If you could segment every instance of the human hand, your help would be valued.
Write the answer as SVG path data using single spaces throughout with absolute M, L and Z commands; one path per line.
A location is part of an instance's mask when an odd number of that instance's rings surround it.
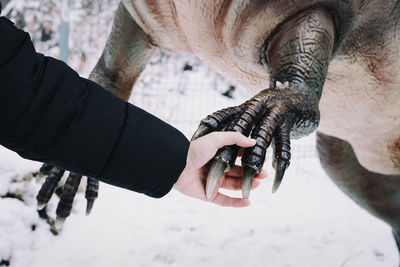
M 236 198 L 231 197 L 218 192 L 218 187 L 234 190 L 241 190 L 242 186 L 242 179 L 243 167 L 236 165 L 228 172 L 223 174 L 209 201 L 206 197 L 205 190 L 205 182 L 209 167 L 207 164 L 215 155 L 219 148 L 229 145 L 236 145 L 240 147 L 251 147 L 255 145 L 256 141 L 236 132 L 214 132 L 201 137 L 191 142 L 188 153 L 186 166 L 174 186 L 175 189 L 188 196 L 202 200 L 211 202 L 218 205 L 228 207 L 247 207 L 250 203 L 248 199 Z M 255 178 L 252 188 L 256 188 L 259 184 L 259 179 L 263 178 L 267 175 L 262 170 Z

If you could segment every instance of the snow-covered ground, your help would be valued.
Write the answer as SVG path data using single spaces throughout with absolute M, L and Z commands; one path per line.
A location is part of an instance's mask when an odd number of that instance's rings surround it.
M 73 267 L 102 266 L 194 266 L 198 267 L 213 266 L 288 266 L 299 267 L 303 266 L 394 267 L 397 262 L 397 252 L 388 227 L 359 208 L 336 188 L 323 173 L 316 158 L 295 159 L 287 174 L 283 185 L 277 194 L 271 195 L 271 181 L 267 180 L 251 194 L 252 205 L 244 209 L 223 208 L 191 199 L 173 191 L 162 199 L 156 200 L 125 190 L 102 184 L 99 198 L 90 217 L 84 216 L 85 200 L 81 194 L 75 201 L 75 211 L 67 222 L 63 231 L 59 236 L 54 236 L 49 232 L 47 223 L 38 218 L 35 210 L 34 195 L 40 187 L 33 181 L 25 185 L 25 203 L 15 199 L 7 198 L 0 200 L 0 259 L 11 259 L 11 266 L 60 266 Z M 1 191 L 10 186 L 13 193 L 17 184 L 4 182 L 11 177 L 23 175 L 39 166 L 19 158 L 10 152 L 1 149 Z M 54 211 L 57 199 L 53 198 L 50 209 Z M 37 225 L 33 232 L 32 225 Z
M 74 210 L 60 235 L 54 237 L 49 231 L 49 227 L 37 214 L 35 207 L 35 195 L 41 186 L 33 180 L 29 180 L 29 173 L 38 169 L 40 164 L 22 159 L 12 152 L 0 147 L 0 196 L 5 196 L 9 193 L 22 196 L 23 202 L 14 198 L 0 198 L 0 260 L 10 260 L 12 267 L 56 266 L 60 267 L 157 266 L 207 267 L 222 266 L 240 267 L 244 266 L 301 267 L 305 266 L 348 267 L 394 267 L 398 261 L 398 253 L 389 227 L 360 208 L 343 194 L 329 179 L 322 170 L 316 154 L 314 136 L 293 142 L 293 161 L 286 174 L 280 190 L 274 195 L 270 194 L 272 185 L 271 179 L 264 180 L 262 185 L 251 194 L 252 206 L 242 209 L 223 208 L 188 198 L 174 191 L 161 199 L 152 199 L 139 194 L 101 183 L 100 195 L 90 216 L 84 216 L 85 200 L 81 194 L 76 198 Z M 233 100 L 221 95 L 232 84 L 201 64 L 197 59 L 187 55 L 179 56 L 169 56 L 157 53 L 143 74 L 134 91 L 130 101 L 174 125 L 190 137 L 201 118 L 218 109 L 240 103 L 250 96 L 242 87 L 236 87 Z M 97 28 L 90 31 L 90 35 L 99 37 L 97 43 L 74 43 L 74 52 L 71 56 L 71 65 L 86 77 L 101 51 L 109 28 L 100 32 Z M 72 25 L 73 39 L 88 28 Z M 49 205 L 50 215 L 54 216 L 57 198 L 53 197 Z M 79 49 L 81 44 L 88 60 L 82 65 Z M 273 172 L 268 161 L 265 166 L 272 177 Z M 192 66 L 192 71 L 182 71 L 186 64 Z M 79 22 L 79 11 L 72 18 Z M 100 25 L 111 25 L 105 19 Z M 110 19 L 106 12 L 105 18 Z

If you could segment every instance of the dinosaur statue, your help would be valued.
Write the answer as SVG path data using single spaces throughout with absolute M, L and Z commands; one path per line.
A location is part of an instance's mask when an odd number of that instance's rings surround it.
M 193 138 L 197 138 L 212 131 L 236 131 L 251 136 L 258 141 L 254 148 L 246 149 L 242 158 L 244 168 L 243 181 L 243 196 L 248 197 L 253 178 L 262 169 L 267 148 L 272 144 L 274 151 L 274 166 L 276 171 L 273 190 L 277 190 L 290 163 L 290 138 L 299 138 L 317 130 L 317 146 L 323 168 L 340 189 L 362 207 L 391 225 L 398 246 L 400 235 L 400 9 L 400 0 L 221 0 L 209 1 L 193 0 L 189 1 L 171 0 L 122 0 L 117 10 L 111 34 L 101 57 L 90 75 L 90 79 L 94 80 L 124 100 L 128 100 L 136 80 L 157 48 L 170 53 L 182 52 L 194 54 L 218 72 L 245 86 L 255 96 L 241 105 L 220 110 L 203 119 Z M 211 196 L 222 173 L 231 167 L 238 154 L 238 147 L 231 146 L 220 149 L 211 165 L 206 186 L 207 197 Z M 79 175 L 66 183 L 75 188 L 79 181 Z M 68 206 L 72 205 L 74 190 L 69 190 L 68 195 Z M 53 186 L 42 190 L 48 193 L 54 191 Z M 50 165 L 52 173 L 60 170 Z M 51 182 L 50 175 L 44 186 Z

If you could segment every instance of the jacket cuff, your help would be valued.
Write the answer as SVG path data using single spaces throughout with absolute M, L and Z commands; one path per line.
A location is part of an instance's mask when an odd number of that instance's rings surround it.
M 143 193 L 151 197 L 160 198 L 167 194 L 178 179 L 186 164 L 187 153 L 190 144 L 186 137 L 175 128 L 143 110 L 126 102 L 126 120 L 118 140 L 114 149 L 109 158 L 108 162 L 99 175 L 102 181 L 111 183 L 117 186 Z

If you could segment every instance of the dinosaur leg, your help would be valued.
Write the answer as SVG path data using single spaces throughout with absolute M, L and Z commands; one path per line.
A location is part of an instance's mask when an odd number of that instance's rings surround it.
M 350 144 L 343 140 L 320 133 L 317 134 L 317 146 L 320 159 L 322 166 L 333 181 L 342 191 L 359 205 L 377 217 L 385 221 L 392 227 L 399 251 L 400 252 L 400 195 L 400 176 L 384 175 L 368 171 L 367 169 L 360 165 Z
M 89 77 L 91 79 L 122 99 L 128 102 L 134 83 L 150 59 L 155 49 L 150 40 L 133 19 L 121 1 L 117 9 L 114 20 L 113 27 L 102 55 Z M 63 191 L 61 197 L 57 210 L 57 225 L 60 227 L 65 220 L 70 214 L 73 205 L 73 201 L 82 177 L 77 174 L 71 173 L 63 187 Z M 40 171 L 39 176 L 45 176 L 46 180 L 38 194 L 37 198 L 39 208 L 43 209 L 54 192 L 64 171 L 56 167 L 44 164 Z M 88 177 L 87 183 L 86 194 L 87 203 L 86 214 L 89 214 L 98 195 L 99 182 L 95 178 Z
M 335 45 L 335 40 L 339 40 L 333 18 L 326 8 L 318 6 L 302 12 L 282 22 L 267 39 L 260 53 L 263 64 L 270 73 L 270 87 L 261 91 L 251 99 L 239 106 L 225 109 L 214 113 L 203 120 L 193 137 L 193 139 L 212 131 L 217 130 L 238 132 L 256 139 L 255 147 L 245 149 L 242 159 L 242 165 L 244 169 L 242 191 L 245 198 L 249 198 L 249 192 L 255 175 L 261 170 L 265 160 L 266 151 L 271 144 L 274 148 L 274 160 L 275 176 L 273 188 L 274 193 L 281 183 L 285 170 L 289 167 L 291 154 L 290 147 L 290 138 L 299 138 L 308 134 L 315 130 L 319 122 L 319 115 L 318 104 L 329 65 Z M 221 174 L 233 166 L 240 148 L 236 146 L 229 146 L 220 149 L 215 156 L 211 164 L 206 183 L 206 197 L 210 200 L 216 191 Z

